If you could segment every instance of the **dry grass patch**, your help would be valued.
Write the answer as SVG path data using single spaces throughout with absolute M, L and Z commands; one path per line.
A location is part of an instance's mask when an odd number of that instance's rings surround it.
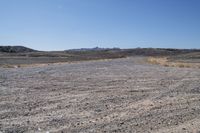
M 0 67 L 5 68 L 17 68 L 21 66 L 16 65 L 4 64 L 2 65 L 0 65 Z
M 181 62 L 173 61 L 169 61 L 167 57 L 150 57 L 147 59 L 147 63 L 148 62 L 152 64 L 154 64 L 161 65 L 167 67 L 173 67 L 188 68 L 200 68 L 200 63 L 191 63 Z

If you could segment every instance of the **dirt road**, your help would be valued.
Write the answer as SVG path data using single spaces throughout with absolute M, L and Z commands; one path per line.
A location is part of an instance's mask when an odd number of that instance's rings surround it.
M 0 68 L 0 132 L 6 133 L 31 132 L 43 133 L 50 132 L 68 132 L 83 132 L 120 132 L 124 133 L 127 132 L 140 133 L 156 132 L 160 133 L 164 132 L 195 133 L 200 133 L 200 69 L 188 68 L 181 68 L 167 67 L 145 64 L 142 57 L 135 57 L 133 58 L 119 59 L 100 61 L 91 61 L 68 64 L 54 64 L 46 66 L 22 68 L 14 68 L 8 69 L 4 68 Z

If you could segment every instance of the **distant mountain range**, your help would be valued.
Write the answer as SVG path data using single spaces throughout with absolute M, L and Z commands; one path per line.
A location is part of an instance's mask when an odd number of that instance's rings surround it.
M 120 50 L 120 48 L 103 48 L 96 47 L 92 48 L 86 48 L 74 49 L 64 50 L 67 51 L 97 51 L 110 50 Z

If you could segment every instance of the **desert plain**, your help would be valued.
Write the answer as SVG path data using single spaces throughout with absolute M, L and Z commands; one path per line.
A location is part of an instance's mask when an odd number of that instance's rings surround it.
M 23 132 L 36 133 L 75 133 L 79 132 L 84 133 L 104 132 L 141 133 L 200 133 L 200 69 L 196 68 L 165 67 L 161 65 L 151 64 L 146 62 L 146 57 L 139 56 L 125 58 L 97 60 L 63 63 L 14 68 L 10 68 L 0 67 L 0 132 L 5 133 L 19 133 Z

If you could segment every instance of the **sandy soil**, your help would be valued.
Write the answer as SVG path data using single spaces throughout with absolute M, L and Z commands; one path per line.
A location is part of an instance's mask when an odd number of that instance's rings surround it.
M 165 133 L 173 132 L 182 133 L 200 133 L 200 69 L 167 67 L 152 65 L 144 63 L 142 57 L 133 57 L 135 58 L 118 59 L 103 61 L 91 61 L 68 64 L 54 64 L 46 66 L 19 68 L 0 68 L 0 132 L 6 133 L 31 132 L 43 133 L 52 132 L 60 133 L 79 132 L 85 133 L 104 132 L 117 132 L 150 133 L 148 132 Z

